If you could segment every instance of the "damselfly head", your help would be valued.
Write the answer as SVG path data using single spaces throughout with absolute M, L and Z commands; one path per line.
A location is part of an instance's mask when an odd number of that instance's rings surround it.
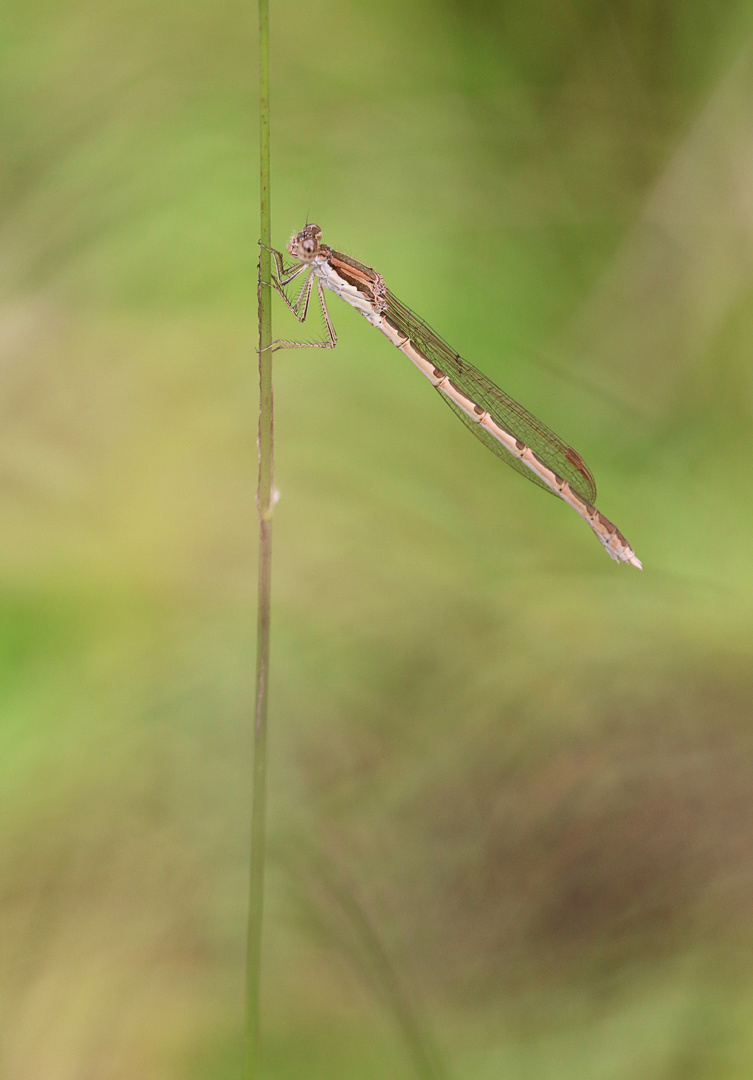
M 321 228 L 315 224 L 308 224 L 302 231 L 292 237 L 288 246 L 289 254 L 303 262 L 309 262 L 318 254 L 322 233 Z

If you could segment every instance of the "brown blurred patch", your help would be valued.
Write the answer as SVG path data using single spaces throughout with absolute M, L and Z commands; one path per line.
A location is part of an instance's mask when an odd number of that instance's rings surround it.
M 391 955 L 427 993 L 458 1002 L 489 1002 L 521 990 L 568 989 L 599 996 L 619 987 L 632 973 L 645 973 L 686 954 L 720 955 L 744 939 L 753 904 L 753 779 L 751 772 L 750 683 L 748 676 L 694 671 L 677 671 L 656 689 L 621 697 L 619 712 L 607 700 L 588 726 L 570 725 L 566 701 L 549 745 L 540 745 L 542 732 L 511 752 L 502 725 L 489 730 L 488 740 L 412 791 L 402 804 L 382 807 L 383 822 L 362 812 L 329 828 L 324 842 L 330 857 L 353 876 Z M 576 727 L 577 737 L 561 734 Z
M 500 984 L 616 975 L 632 965 L 658 962 L 676 953 L 738 937 L 751 917 L 753 865 L 753 782 L 748 718 L 751 686 L 722 684 L 684 674 L 678 696 L 628 710 L 577 744 L 542 753 L 519 769 L 495 769 L 489 757 L 455 791 L 434 792 L 427 803 L 434 846 L 455 850 L 439 879 L 435 948 L 453 973 L 450 980 L 468 991 Z

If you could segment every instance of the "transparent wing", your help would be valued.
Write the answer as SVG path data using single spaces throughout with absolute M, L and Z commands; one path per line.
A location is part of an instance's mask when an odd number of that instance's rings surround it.
M 570 484 L 571 488 L 588 503 L 595 503 L 596 486 L 593 476 L 578 453 L 543 423 L 456 352 L 421 319 L 387 290 L 387 317 L 437 368 L 450 377 L 454 384 L 475 403 L 483 407 L 500 427 L 531 448 L 541 461 Z M 443 399 L 479 440 L 514 469 L 545 490 L 554 493 L 524 463 L 512 455 L 493 435 L 463 412 L 459 407 L 440 392 Z

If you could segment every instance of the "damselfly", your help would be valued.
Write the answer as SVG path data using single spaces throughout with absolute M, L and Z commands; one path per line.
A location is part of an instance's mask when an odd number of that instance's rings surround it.
M 329 288 L 358 311 L 420 369 L 466 426 L 491 450 L 528 479 L 561 498 L 585 520 L 613 560 L 643 567 L 624 536 L 594 505 L 596 490 L 595 480 L 580 455 L 540 421 L 462 357 L 387 289 L 383 277 L 371 268 L 321 242 L 322 231 L 316 224 L 309 224 L 291 239 L 287 250 L 296 262 L 286 268 L 281 252 L 270 248 L 274 261 L 273 284 L 300 323 L 306 319 L 314 285 L 326 328 L 327 340 L 313 343 L 276 340 L 272 348 L 335 347 L 338 339 L 325 303 L 323 288 Z M 292 300 L 286 292 L 286 288 L 303 274 L 302 283 Z

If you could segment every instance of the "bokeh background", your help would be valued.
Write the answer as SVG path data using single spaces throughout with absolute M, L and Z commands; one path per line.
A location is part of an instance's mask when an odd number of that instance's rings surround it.
M 395 293 L 583 454 L 599 481 L 599 506 L 627 535 L 646 569 L 613 565 L 576 514 L 524 481 L 476 442 L 398 352 L 333 297 L 338 350 L 275 355 L 277 442 L 268 882 L 264 978 L 264 1069 L 270 1080 L 409 1077 L 731 1080 L 753 1076 L 753 669 L 753 515 L 750 491 L 753 319 L 753 26 L 750 4 L 711 0 L 545 1 L 273 1 L 273 225 L 278 247 L 307 220 L 321 223 L 326 240 L 381 270 Z M 0 37 L 1 207 L 0 819 L 2 1075 L 10 1080 L 224 1080 L 241 1074 L 255 616 L 257 137 L 256 14 L 252 3 L 6 0 Z M 294 329 L 278 303 L 276 333 Z

